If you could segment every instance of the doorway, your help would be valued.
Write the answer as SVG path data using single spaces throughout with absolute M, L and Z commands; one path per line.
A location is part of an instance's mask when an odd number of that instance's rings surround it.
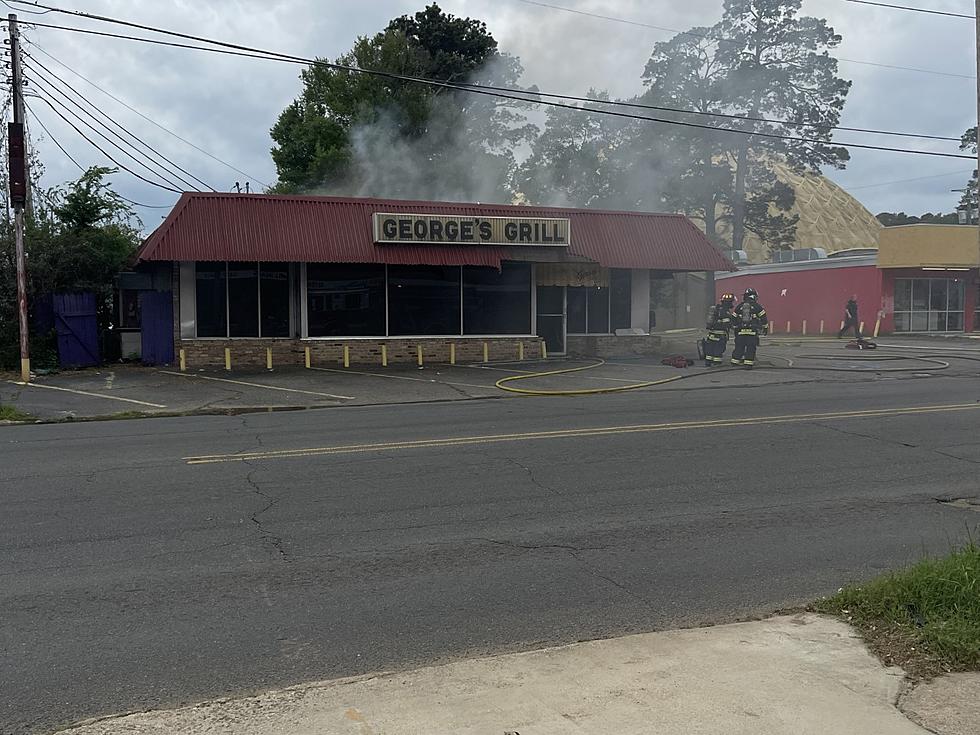
M 538 285 L 536 289 L 537 335 L 543 339 L 549 354 L 558 355 L 565 355 L 566 348 L 565 288 L 561 286 L 544 286 Z

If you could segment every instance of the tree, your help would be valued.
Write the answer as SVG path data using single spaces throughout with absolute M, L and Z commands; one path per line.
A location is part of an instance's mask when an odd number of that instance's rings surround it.
M 630 138 L 629 124 L 617 119 L 591 114 L 575 109 L 549 107 L 544 129 L 532 144 L 531 153 L 518 170 L 515 186 L 528 201 L 554 206 L 613 208 L 632 208 L 635 204 L 624 189 L 624 175 L 628 162 L 623 160 L 624 146 Z M 590 89 L 587 96 L 595 100 L 609 100 L 608 93 Z
M 421 195 L 410 190 L 419 185 L 442 183 L 446 188 L 478 185 L 478 178 L 505 184 L 514 168 L 513 149 L 536 131 L 524 123 L 519 103 L 413 82 L 316 65 L 302 71 L 303 92 L 280 116 L 271 132 L 276 145 L 271 151 L 279 173 L 278 191 L 291 192 L 323 188 L 339 193 L 368 193 L 376 195 Z M 359 38 L 351 51 L 335 60 L 338 65 L 458 83 L 488 83 L 515 87 L 523 71 L 518 60 L 498 51 L 496 41 L 481 21 L 444 14 L 435 2 L 413 16 L 396 17 L 380 34 Z
M 921 223 L 930 224 L 958 224 L 958 215 L 954 212 L 945 214 L 928 212 L 919 216 L 909 215 L 904 212 L 895 213 L 887 212 L 881 212 L 875 216 L 881 224 L 886 227 Z
M 115 169 L 92 167 L 75 182 L 46 191 L 36 187 L 34 215 L 26 219 L 25 240 L 28 257 L 28 291 L 31 299 L 43 294 L 76 291 L 95 292 L 102 328 L 109 324 L 115 276 L 133 259 L 141 239 L 139 222 L 129 205 L 114 192 L 106 179 Z M 0 366 L 12 367 L 17 358 L 16 276 L 12 224 L 8 218 L 0 221 Z
M 813 142 L 792 142 L 756 136 L 742 136 L 736 151 L 732 243 L 733 249 L 741 249 L 746 225 L 746 182 L 751 174 L 753 152 L 783 158 L 798 171 L 818 171 L 824 164 L 842 169 L 849 157 L 847 150 L 830 144 L 833 127 L 837 125 L 851 83 L 837 77 L 837 60 L 827 53 L 842 40 L 822 19 L 797 15 L 803 0 L 725 0 L 719 30 L 718 57 L 727 71 L 726 89 L 731 107 L 747 117 L 773 119 L 806 124 L 802 129 L 795 124 L 746 122 L 738 127 L 755 132 L 804 135 Z
M 978 208 L 978 170 L 974 169 L 971 177 L 967 183 L 958 204 L 958 209 L 967 211 L 967 223 L 974 223 L 974 213 Z M 960 149 L 969 151 L 975 154 L 977 153 L 977 126 L 964 131 L 961 137 Z

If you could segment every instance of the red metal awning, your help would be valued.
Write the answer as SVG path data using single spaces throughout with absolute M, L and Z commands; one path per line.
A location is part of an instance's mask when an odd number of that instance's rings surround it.
M 224 193 L 185 193 L 160 227 L 147 238 L 137 257 L 143 261 L 249 261 L 320 262 L 498 266 L 501 260 L 511 259 L 516 247 L 475 245 L 377 245 L 373 239 L 372 215 L 376 212 L 443 215 L 568 218 L 570 222 L 569 255 L 584 257 L 606 267 L 690 271 L 731 271 L 733 266 L 686 217 L 681 215 L 521 206 L 326 197 L 282 196 Z

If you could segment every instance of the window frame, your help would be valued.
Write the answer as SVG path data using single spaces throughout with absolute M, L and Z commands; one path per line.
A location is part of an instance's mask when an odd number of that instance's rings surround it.
M 194 297 L 194 340 L 222 340 L 291 339 L 296 338 L 296 318 L 293 294 L 293 282 L 294 264 L 287 261 L 289 290 L 288 308 L 289 334 L 284 337 L 280 336 L 264 337 L 262 333 L 262 317 L 261 280 L 262 261 L 234 261 L 239 262 L 255 263 L 256 269 L 256 281 L 258 332 L 258 336 L 230 336 L 230 308 L 229 267 L 230 261 L 220 261 L 224 264 L 225 274 L 225 336 L 199 336 L 199 325 L 196 289 Z M 198 263 L 207 261 L 189 261 L 192 263 L 195 288 Z M 283 261 L 265 261 L 269 262 L 285 262 Z M 305 317 L 305 308 L 302 313 Z

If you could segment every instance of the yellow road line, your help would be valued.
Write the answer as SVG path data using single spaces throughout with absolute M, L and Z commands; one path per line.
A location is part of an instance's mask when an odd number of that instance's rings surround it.
M 418 382 L 429 384 L 437 384 L 461 386 L 477 388 L 481 388 L 496 393 L 496 387 L 492 385 L 484 385 L 445 381 L 435 379 L 417 378 L 406 376 L 383 374 L 348 369 L 344 370 L 320 367 L 312 367 L 311 369 L 320 371 L 340 373 L 348 375 L 359 375 L 391 379 L 395 379 Z
M 266 389 L 275 391 L 311 395 L 342 400 L 354 400 L 354 397 L 331 394 L 313 391 L 282 387 L 236 380 L 195 374 L 183 373 L 165 370 L 159 370 L 160 373 L 170 375 L 187 378 L 193 378 L 233 384 Z
M 476 436 L 450 437 L 431 439 L 262 451 L 244 453 L 192 456 L 182 458 L 189 464 L 200 464 L 300 457 L 320 455 L 455 446 L 549 439 L 574 438 L 634 433 L 647 433 L 674 430 L 725 428 L 737 426 L 775 424 L 839 419 L 870 418 L 972 410 L 980 410 L 980 403 L 926 406 L 793 415 L 784 415 L 640 425 L 631 425 Z
M 166 408 L 166 405 L 152 403 L 138 400 L 115 396 L 55 386 L 36 383 L 26 383 L 19 381 L 7 381 L 20 386 L 46 389 L 66 392 L 80 395 L 124 402 L 156 408 Z

